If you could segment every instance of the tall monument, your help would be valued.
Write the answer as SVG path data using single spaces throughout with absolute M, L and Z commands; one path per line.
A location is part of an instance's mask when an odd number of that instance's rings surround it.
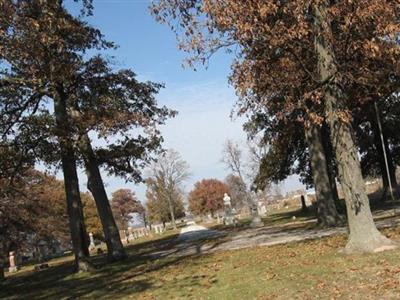
M 226 225 L 230 225 L 234 224 L 234 217 L 232 213 L 232 209 L 231 200 L 230 196 L 226 193 L 225 193 L 223 198 L 224 204 L 224 224 Z

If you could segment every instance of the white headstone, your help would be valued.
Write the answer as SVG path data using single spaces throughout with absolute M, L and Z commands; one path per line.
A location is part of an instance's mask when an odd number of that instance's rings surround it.
M 94 240 L 93 233 L 90 232 L 89 235 L 90 241 L 89 250 L 94 250 L 95 248 L 95 244 Z
M 258 213 L 261 215 L 265 215 L 267 211 L 266 207 L 264 202 L 259 201 L 258 204 Z
M 128 227 L 128 239 L 129 241 L 133 241 L 135 238 L 133 234 L 133 229 L 132 227 Z
M 232 214 L 232 210 L 231 199 L 227 193 L 225 193 L 223 198 L 224 204 L 224 216 L 223 221 L 224 225 L 230 225 L 234 224 L 233 219 L 234 221 L 234 218 Z
M 161 224 L 157 224 L 153 226 L 156 234 L 162 234 L 163 232 L 163 225 Z

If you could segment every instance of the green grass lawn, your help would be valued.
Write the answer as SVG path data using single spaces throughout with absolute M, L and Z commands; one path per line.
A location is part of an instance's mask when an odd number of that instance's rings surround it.
M 345 243 L 345 236 L 336 236 L 317 240 L 270 247 L 260 247 L 179 258 L 168 256 L 157 259 L 152 259 L 145 255 L 170 246 L 177 235 L 171 235 L 154 241 L 148 240 L 127 247 L 130 257 L 125 261 L 104 266 L 95 272 L 75 274 L 70 273 L 72 262 L 72 257 L 51 261 L 51 269 L 35 272 L 28 268 L 10 277 L 0 287 L 0 299 L 66 299 L 71 298 L 94 299 L 316 299 L 400 299 L 400 250 L 390 251 L 372 255 L 346 256 L 337 252 Z M 400 227 L 383 231 L 393 239 L 400 240 Z M 93 259 L 96 264 L 103 264 L 104 256 L 98 256 Z

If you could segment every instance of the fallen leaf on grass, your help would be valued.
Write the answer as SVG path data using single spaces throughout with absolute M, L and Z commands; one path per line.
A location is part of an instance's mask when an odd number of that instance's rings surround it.
M 217 278 L 216 277 L 212 277 L 208 279 L 209 284 L 210 283 L 214 283 L 217 282 Z
M 322 281 L 321 281 L 317 284 L 317 288 L 319 289 L 323 289 L 326 285 L 326 283 Z
M 276 277 L 278 275 L 274 273 L 275 274 L 267 274 L 266 277 L 269 281 L 270 280 Z
M 386 280 L 383 284 L 383 288 L 387 289 L 391 289 L 395 288 L 399 286 L 399 282 L 398 280 L 390 279 L 388 280 Z

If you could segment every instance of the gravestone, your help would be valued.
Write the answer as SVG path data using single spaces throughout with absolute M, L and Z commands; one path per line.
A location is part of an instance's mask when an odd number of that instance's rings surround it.
M 89 251 L 92 251 L 96 248 L 94 240 L 93 233 L 90 232 L 89 235 L 90 240 Z
M 223 198 L 224 204 L 224 224 L 226 225 L 230 225 L 234 224 L 234 218 L 232 212 L 231 199 L 227 193 L 225 193 Z
M 304 212 L 306 212 L 308 209 L 306 202 L 305 197 L 304 195 L 301 195 L 301 210 Z
M 16 264 L 16 253 L 13 251 L 12 250 L 9 254 L 9 270 L 8 268 L 9 273 L 13 273 L 18 271 L 18 268 Z
M 260 217 L 259 217 L 257 204 L 256 203 L 252 203 L 250 207 L 250 211 L 252 218 L 252 220 L 250 224 L 251 227 L 261 227 L 263 224 Z
M 126 231 L 126 230 L 119 230 L 119 233 L 121 241 L 126 244 L 130 241 L 128 241 L 128 237 Z
M 221 224 L 221 220 L 219 212 L 217 212 L 217 223 L 220 224 Z
M 161 224 L 155 224 L 157 225 L 153 225 L 154 229 L 156 234 L 163 234 L 163 225 Z
M 47 247 L 47 243 L 43 240 L 38 243 L 39 255 L 39 262 L 43 262 L 48 258 Z
M 260 215 L 266 215 L 267 211 L 265 203 L 261 201 L 259 201 L 258 204 L 258 211 Z
M 136 238 L 135 237 L 133 234 L 133 229 L 132 227 L 128 227 L 128 235 L 127 239 L 128 241 L 132 241 Z
M 249 194 L 248 202 L 250 211 L 251 219 L 250 227 L 259 227 L 263 226 L 263 223 L 259 215 L 258 210 L 258 201 L 257 201 L 255 192 L 253 192 Z
M 140 228 L 135 231 L 139 234 L 138 235 L 139 238 L 147 236 L 147 232 L 146 232 L 145 228 Z
M 214 223 L 213 222 L 214 220 L 212 214 L 210 213 L 209 212 L 206 216 L 205 222 L 208 224 Z

